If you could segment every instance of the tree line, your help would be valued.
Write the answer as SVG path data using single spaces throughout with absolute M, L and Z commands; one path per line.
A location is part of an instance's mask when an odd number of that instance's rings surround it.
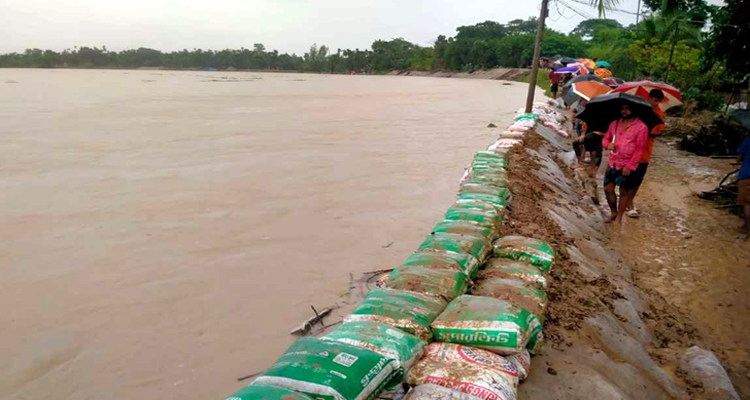
M 338 49 L 334 52 L 325 45 L 314 45 L 302 56 L 266 50 L 264 44 L 256 44 L 250 49 L 204 50 L 200 49 L 166 52 L 145 48 L 115 52 L 102 47 L 81 47 L 57 52 L 49 50 L 29 49 L 24 52 L 0 55 L 0 67 L 29 67 L 126 68 L 159 67 L 174 69 L 227 69 L 286 70 L 337 73 L 355 72 L 380 73 L 396 70 L 469 71 L 498 67 L 519 68 L 531 65 L 537 25 L 536 17 L 524 20 L 518 19 L 503 23 L 489 21 L 458 27 L 453 37 L 438 36 L 432 46 L 420 46 L 403 39 L 375 40 L 369 49 Z M 610 61 L 614 75 L 627 79 L 642 77 L 667 80 L 686 91 L 703 92 L 730 82 L 746 81 L 750 70 L 750 58 L 747 49 L 750 45 L 750 22 L 744 17 L 750 14 L 750 0 L 727 0 L 722 7 L 709 5 L 705 0 L 643 0 L 652 13 L 638 25 L 623 26 L 615 20 L 602 18 L 584 20 L 569 34 L 545 29 L 541 55 L 595 58 Z

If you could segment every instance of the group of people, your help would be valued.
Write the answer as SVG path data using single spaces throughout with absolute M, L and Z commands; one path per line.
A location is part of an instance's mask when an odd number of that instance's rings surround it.
M 587 127 L 586 123 L 575 117 L 585 109 L 586 101 L 581 99 L 573 111 L 575 120 L 576 136 L 574 146 L 579 166 L 584 167 L 587 153 L 590 159 L 590 167 L 586 170 L 593 177 L 600 166 L 605 148 L 609 153 L 609 159 L 603 182 L 606 197 L 611 213 L 607 221 L 622 223 L 625 215 L 636 218 L 640 215 L 634 204 L 634 199 L 645 177 L 653 151 L 655 138 L 662 133 L 665 127 L 663 123 L 651 129 L 636 116 L 631 106 L 626 103 L 621 106 L 620 118 L 610 123 L 607 132 L 590 131 Z M 658 89 L 652 89 L 649 94 L 649 102 L 656 113 L 664 120 L 664 114 L 659 105 L 664 99 L 664 93 Z M 620 188 L 618 196 L 615 190 L 616 186 Z

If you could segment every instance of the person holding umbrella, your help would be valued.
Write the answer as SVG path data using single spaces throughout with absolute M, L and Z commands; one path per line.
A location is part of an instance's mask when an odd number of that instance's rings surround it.
M 666 125 L 662 123 L 654 127 L 651 131 L 645 148 L 642 155 L 639 165 L 639 170 L 637 175 L 640 179 L 633 184 L 637 184 L 633 196 L 635 198 L 647 171 L 653 151 L 656 137 L 662 135 Z M 655 113 L 663 120 L 665 119 L 665 114 L 661 109 L 660 104 L 666 99 L 663 91 L 659 89 L 652 89 L 649 93 L 649 101 Z M 636 207 L 633 199 L 626 215 L 632 218 L 638 218 L 640 214 Z
M 621 224 L 626 210 L 630 205 L 638 186 L 638 182 L 643 180 L 639 176 L 638 167 L 648 140 L 649 130 L 648 126 L 636 116 L 631 105 L 623 103 L 620 109 L 621 118 L 611 122 L 602 142 L 604 148 L 610 151 L 608 167 L 606 171 L 603 183 L 608 204 L 612 213 L 607 222 L 615 221 Z M 620 187 L 619 206 L 617 196 L 615 192 L 615 185 Z

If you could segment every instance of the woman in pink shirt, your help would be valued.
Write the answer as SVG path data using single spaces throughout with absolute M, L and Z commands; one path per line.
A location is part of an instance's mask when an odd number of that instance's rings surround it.
M 646 124 L 636 117 L 628 104 L 622 104 L 620 113 L 622 118 L 614 121 L 610 124 L 607 132 L 603 139 L 603 147 L 610 151 L 609 158 L 609 164 L 604 176 L 604 187 L 607 201 L 611 211 L 611 215 L 607 222 L 615 221 L 622 223 L 622 217 L 632 201 L 637 187 L 638 180 L 636 176 L 639 163 L 648 139 L 649 130 Z M 620 186 L 620 196 L 618 208 L 618 200 L 615 190 L 615 186 Z

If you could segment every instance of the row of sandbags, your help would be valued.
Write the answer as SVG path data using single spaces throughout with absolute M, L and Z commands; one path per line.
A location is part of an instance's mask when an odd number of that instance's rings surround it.
M 507 186 L 508 148 L 521 144 L 521 134 L 512 146 L 494 148 L 476 154 L 462 181 L 456 200 L 414 253 L 379 283 L 338 327 L 321 338 L 300 338 L 256 381 L 232 395 L 227 400 L 263 399 L 268 400 L 371 400 L 387 392 L 404 394 L 412 400 L 460 399 L 464 400 L 491 399 L 515 400 L 518 382 L 527 376 L 530 366 L 530 354 L 541 344 L 544 309 L 546 305 L 546 272 L 553 265 L 554 253 L 545 243 L 526 238 L 511 236 L 501 237 L 501 227 L 511 196 Z

